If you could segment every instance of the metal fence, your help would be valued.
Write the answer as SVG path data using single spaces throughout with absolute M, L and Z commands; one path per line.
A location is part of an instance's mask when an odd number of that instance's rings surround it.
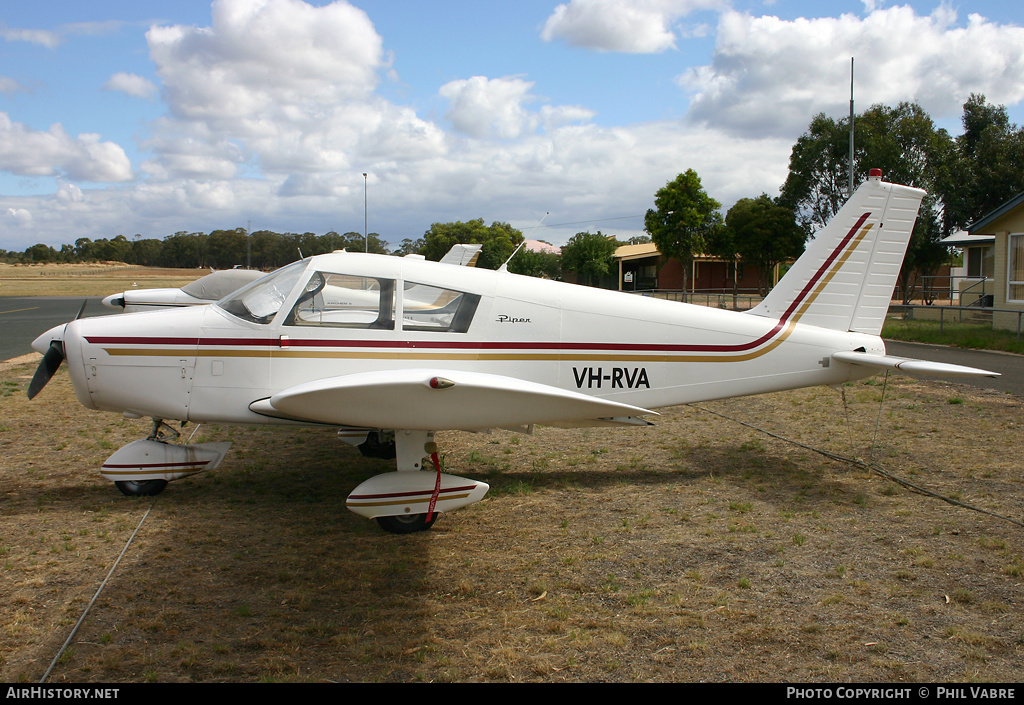
M 1017 322 L 1013 328 L 1001 324 L 1000 329 L 1015 330 L 1017 340 L 1021 339 L 1024 322 L 1024 310 L 973 306 L 921 305 L 900 304 L 893 302 L 889 308 L 889 316 L 909 320 L 937 321 L 942 332 L 946 323 L 977 325 L 978 327 L 993 328 L 994 316 L 998 314 L 1004 324 L 1008 320 Z
M 625 291 L 628 293 L 648 297 L 688 303 L 721 309 L 741 311 L 754 308 L 763 298 L 755 293 L 747 292 L 699 291 L 685 292 L 674 290 L 646 289 L 648 290 Z
M 889 308 L 889 317 L 904 320 L 933 321 L 939 323 L 940 333 L 947 323 L 976 325 L 980 328 L 993 328 L 994 315 L 1002 318 L 1000 328 L 1016 332 L 1017 339 L 1021 340 L 1024 333 L 1024 311 L 1015 309 L 995 308 L 976 305 L 967 306 L 912 304 L 904 304 L 893 301 Z M 729 310 L 742 311 L 752 309 L 762 300 L 761 296 L 750 293 L 738 293 L 715 291 L 682 292 L 678 290 L 649 290 L 624 292 L 642 296 L 682 302 Z

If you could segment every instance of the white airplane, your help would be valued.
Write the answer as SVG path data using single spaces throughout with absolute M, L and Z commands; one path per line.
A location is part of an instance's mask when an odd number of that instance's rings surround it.
M 647 425 L 654 409 L 699 401 L 847 382 L 886 369 L 941 375 L 993 375 L 983 370 L 887 356 L 879 334 L 923 194 L 919 189 L 885 183 L 877 169 L 759 306 L 748 312 L 732 312 L 515 275 L 404 258 L 341 252 L 303 259 L 262 278 L 213 305 L 131 315 L 80 319 L 51 329 L 32 344 L 44 357 L 28 391 L 34 397 L 66 358 L 77 397 L 86 407 L 153 419 L 153 434 L 113 453 L 100 472 L 127 494 L 157 494 L 168 482 L 218 465 L 230 443 L 185 445 L 168 442 L 166 419 L 204 423 L 313 424 L 339 428 L 339 436 L 371 456 L 396 458 L 397 470 L 366 480 L 348 496 L 347 507 L 397 533 L 429 529 L 437 515 L 481 500 L 488 488 L 485 483 L 441 473 L 433 440 L 436 431 L 553 426 Z M 361 304 L 332 304 L 324 291 L 360 291 Z M 408 291 L 420 292 L 415 305 L 408 305 Z
M 160 288 L 129 290 L 105 297 L 102 301 L 103 305 L 115 311 L 130 313 L 158 309 L 212 304 L 265 274 L 257 270 L 231 269 L 214 271 L 180 288 Z M 446 263 L 475 267 L 482 244 L 456 244 L 440 261 Z M 406 255 L 410 257 L 423 258 L 419 255 Z

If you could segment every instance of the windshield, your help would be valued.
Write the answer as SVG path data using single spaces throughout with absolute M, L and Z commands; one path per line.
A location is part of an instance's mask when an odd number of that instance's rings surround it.
M 261 324 L 269 323 L 278 312 L 304 270 L 307 262 L 301 260 L 276 271 L 235 292 L 215 305 L 237 317 Z

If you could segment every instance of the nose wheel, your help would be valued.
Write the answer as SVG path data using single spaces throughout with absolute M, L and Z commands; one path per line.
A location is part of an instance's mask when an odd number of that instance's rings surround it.
M 122 493 L 128 496 L 155 496 L 162 492 L 168 483 L 166 480 L 158 479 L 152 479 L 150 480 L 137 480 L 115 481 L 115 484 Z

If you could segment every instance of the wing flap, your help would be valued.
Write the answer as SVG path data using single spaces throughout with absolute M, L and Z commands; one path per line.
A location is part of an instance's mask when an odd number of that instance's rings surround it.
M 282 416 L 295 419 L 348 426 L 418 430 L 471 430 L 532 424 L 564 425 L 656 413 L 645 409 L 525 380 L 492 374 L 454 370 L 410 369 L 361 373 L 313 381 L 284 390 L 261 402 Z
M 943 377 L 998 377 L 1000 373 L 964 366 L 883 355 L 875 355 L 857 352 L 835 352 L 831 357 L 835 360 L 851 364 L 882 369 L 890 369 L 915 374 Z

